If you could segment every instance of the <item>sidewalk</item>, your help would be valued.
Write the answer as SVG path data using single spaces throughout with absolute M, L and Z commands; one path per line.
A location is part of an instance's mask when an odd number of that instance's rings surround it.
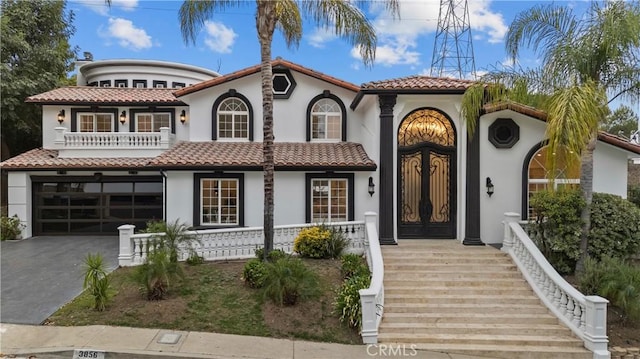
M 164 330 L 106 326 L 101 325 L 78 327 L 35 326 L 11 324 L 0 324 L 0 357 L 6 356 L 28 358 L 30 354 L 38 358 L 72 358 L 74 349 L 90 349 L 106 351 L 105 358 L 197 358 L 236 359 L 240 358 L 273 359 L 309 359 L 386 358 L 455 359 L 472 359 L 480 357 L 415 350 L 410 346 L 389 348 L 382 346 L 349 345 L 311 342 L 295 340 L 198 332 L 187 332 Z M 164 344 L 163 342 L 176 342 Z

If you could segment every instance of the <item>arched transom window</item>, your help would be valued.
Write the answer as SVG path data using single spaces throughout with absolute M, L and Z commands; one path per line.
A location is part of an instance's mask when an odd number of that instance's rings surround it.
M 334 100 L 330 98 L 322 98 L 313 105 L 311 112 L 311 140 L 341 140 L 342 136 L 342 112 L 338 103 Z
M 422 109 L 413 112 L 404 119 L 398 131 L 398 145 L 408 147 L 425 142 L 429 142 L 446 147 L 455 146 L 455 132 L 449 120 L 441 112 L 431 109 Z
M 217 113 L 218 119 L 218 138 L 239 139 L 248 139 L 249 130 L 248 129 L 249 113 L 247 105 L 240 99 L 236 97 L 231 97 L 226 99 L 219 105 Z
M 578 156 L 571 152 L 567 151 L 563 148 L 559 149 L 556 153 L 549 153 L 549 146 L 543 146 L 531 157 L 528 168 L 528 194 L 527 198 L 530 200 L 534 193 L 549 189 L 553 182 L 553 189 L 560 189 L 570 187 L 577 187 L 580 182 L 580 164 Z M 555 156 L 556 166 L 555 175 L 551 177 L 551 169 L 549 163 L 549 155 Z M 528 205 L 529 218 L 533 218 L 532 208 Z

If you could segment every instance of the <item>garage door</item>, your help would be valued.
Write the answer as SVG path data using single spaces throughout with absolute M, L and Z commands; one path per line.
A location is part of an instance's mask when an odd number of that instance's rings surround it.
M 78 177 L 66 179 L 32 177 L 33 195 L 34 234 L 108 234 L 117 235 L 117 227 L 123 224 L 135 224 L 137 229 L 144 228 L 146 222 L 155 219 L 160 221 L 163 217 L 163 200 L 162 177 L 116 178 L 103 177 L 98 180 L 94 177 Z

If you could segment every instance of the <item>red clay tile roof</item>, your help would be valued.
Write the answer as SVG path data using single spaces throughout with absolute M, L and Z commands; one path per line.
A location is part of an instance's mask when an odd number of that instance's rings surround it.
M 173 94 L 174 89 L 160 88 L 129 88 L 107 87 L 88 87 L 74 86 L 72 87 L 64 87 L 56 89 L 40 94 L 28 97 L 25 102 L 45 104 L 96 104 L 100 105 L 109 104 L 144 104 L 148 105 L 152 104 L 165 105 L 185 105 L 182 101 L 178 100 Z
M 378 81 L 374 81 L 362 84 L 361 89 L 366 90 L 459 90 L 463 91 L 476 82 L 475 81 L 442 77 L 433 77 L 417 75 L 405 77 Z
M 98 157 L 94 158 L 62 158 L 58 157 L 58 150 L 53 150 L 40 148 L 31 150 L 0 163 L 0 167 L 5 170 L 45 170 L 68 169 L 131 169 L 142 168 L 146 166 L 152 158 L 102 158 Z
M 214 168 L 218 167 L 261 168 L 262 164 L 262 143 L 258 142 L 181 142 L 151 161 L 148 166 L 167 169 L 176 168 Z M 376 165 L 368 156 L 360 144 L 347 142 L 333 143 L 303 143 L 274 143 L 274 160 L 276 169 L 283 170 L 305 169 L 309 168 L 333 170 L 347 169 L 354 170 L 375 170 Z
M 503 103 L 492 104 L 488 104 L 483 107 L 484 113 L 491 113 L 503 110 L 511 110 L 537 119 L 546 122 L 547 118 L 547 114 L 543 111 L 533 107 L 514 102 L 501 102 Z M 599 140 L 622 149 L 638 154 L 640 154 L 640 145 L 633 144 L 623 138 L 603 131 L 599 131 L 598 136 Z
M 260 64 L 246 68 L 190 86 L 174 91 L 175 96 L 179 97 L 205 89 L 237 79 L 260 72 L 261 68 Z M 356 85 L 302 66 L 283 59 L 278 58 L 272 61 L 272 67 L 284 67 L 304 74 L 314 78 L 328 82 L 335 85 L 355 92 L 359 91 L 360 88 Z

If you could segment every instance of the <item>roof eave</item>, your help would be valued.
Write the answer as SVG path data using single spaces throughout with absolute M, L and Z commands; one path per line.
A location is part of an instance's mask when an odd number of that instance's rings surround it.
M 465 93 L 466 89 L 453 88 L 441 89 L 435 89 L 431 88 L 427 89 L 418 89 L 414 88 L 404 89 L 372 89 L 364 88 L 359 91 L 349 107 L 355 111 L 357 107 L 365 95 L 372 94 L 378 94 L 376 95 L 385 94 L 408 95 L 426 95 L 435 94 L 440 95 L 449 94 L 460 95 Z

